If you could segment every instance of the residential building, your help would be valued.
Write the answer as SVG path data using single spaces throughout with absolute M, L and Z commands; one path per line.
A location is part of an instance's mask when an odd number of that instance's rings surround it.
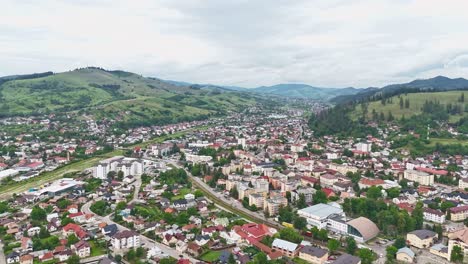
M 404 173 L 404 178 L 408 180 L 413 182 L 417 182 L 422 185 L 425 185 L 430 186 L 434 184 L 434 175 L 426 173 L 426 172 L 414 170 L 405 170 Z
M 399 261 L 409 263 L 413 263 L 415 255 L 415 254 L 411 249 L 407 247 L 403 247 L 398 250 L 396 256 L 396 260 Z
M 315 264 L 323 264 L 327 261 L 328 257 L 328 250 L 317 247 L 309 246 L 303 246 L 299 251 L 299 258 L 300 258 L 310 263 Z
M 449 209 L 451 214 L 451 220 L 454 221 L 464 221 L 468 216 L 468 205 L 464 205 L 464 206 L 453 207 Z
M 442 224 L 445 222 L 446 217 L 444 213 L 442 211 L 433 209 L 431 208 L 425 208 L 423 213 L 424 217 L 424 220 L 433 222 L 437 223 Z
M 298 255 L 299 249 L 298 244 L 293 243 L 288 241 L 276 238 L 273 242 L 272 245 L 272 249 L 276 250 L 280 252 L 285 256 L 292 258 L 296 257 Z
M 137 232 L 129 230 L 124 230 L 116 233 L 112 238 L 111 243 L 115 251 L 116 250 L 120 250 L 127 249 L 136 248 L 140 246 L 140 236 Z
M 415 247 L 418 248 L 430 248 L 437 239 L 438 237 L 437 233 L 433 232 L 434 231 L 427 230 L 421 229 L 423 230 L 416 230 L 408 233 L 406 239 L 410 245 Z

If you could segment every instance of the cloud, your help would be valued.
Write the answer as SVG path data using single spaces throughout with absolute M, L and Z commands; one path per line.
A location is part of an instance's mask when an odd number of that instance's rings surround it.
M 44 0 L 39 4 L 35 1 L 3 0 L 0 23 L 0 75 L 4 75 L 48 71 L 64 71 L 89 65 L 133 71 L 148 76 L 192 82 L 253 87 L 288 82 L 297 82 L 326 87 L 354 86 L 358 87 L 379 86 L 442 74 L 452 77 L 468 77 L 467 43 L 468 39 L 466 10 L 468 1 L 454 0 L 449 4 L 436 0 L 318 0 L 276 1 L 258 0 L 254 1 L 182 0 L 100 0 Z

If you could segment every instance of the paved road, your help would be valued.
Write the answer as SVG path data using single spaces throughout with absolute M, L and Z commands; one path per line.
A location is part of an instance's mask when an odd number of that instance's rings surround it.
M 138 200 L 140 188 L 142 184 L 142 182 L 141 175 L 137 176 L 134 176 L 136 180 L 133 185 L 135 186 L 133 198 L 130 202 L 131 203 L 136 202 Z
M 160 248 L 162 252 L 178 260 L 180 255 L 194 263 L 198 262 L 198 261 L 191 257 L 185 254 L 183 254 L 165 245 L 155 241 L 145 236 L 141 235 L 140 239 L 142 246 L 144 243 L 144 247 L 149 249 L 155 246 Z M 130 230 L 130 229 L 126 227 L 114 222 L 111 218 L 112 214 L 104 217 L 102 217 L 98 215 L 95 216 L 96 220 L 101 222 L 105 222 L 108 224 L 115 224 L 118 226 L 119 230 Z M 91 213 L 95 214 L 90 210 L 90 207 L 93 201 L 90 201 L 82 206 L 82 212 L 87 213 Z
M 234 212 L 239 211 L 247 216 L 256 222 L 259 222 L 274 228 L 280 229 L 284 227 L 278 223 L 272 220 L 265 218 L 263 214 L 251 211 L 243 207 L 241 203 L 232 199 L 229 200 L 221 194 L 216 192 L 199 178 L 193 176 L 190 172 L 186 170 L 187 173 L 193 184 L 200 188 L 203 192 L 208 193 L 210 197 L 214 202 L 227 209 Z M 183 167 L 171 160 L 166 160 L 166 162 L 178 168 L 184 169 Z
M 0 264 L 6 264 L 6 256 L 4 254 L 4 249 L 3 251 L 4 245 L 1 241 L 0 243 Z

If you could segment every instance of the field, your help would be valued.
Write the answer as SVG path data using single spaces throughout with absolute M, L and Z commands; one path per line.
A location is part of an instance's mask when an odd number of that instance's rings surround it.
M 398 96 L 391 97 L 391 103 L 387 103 L 384 105 L 379 101 L 375 101 L 368 104 L 368 113 L 367 117 L 371 119 L 373 110 L 375 110 L 379 115 L 382 111 L 386 118 L 390 111 L 394 117 L 398 119 L 403 116 L 408 117 L 422 113 L 421 109 L 426 101 L 438 101 L 444 105 L 451 103 L 453 105 L 458 104 L 465 108 L 468 104 L 468 100 L 464 103 L 459 103 L 458 100 L 463 92 L 464 91 L 451 91 L 447 92 L 421 93 L 411 93 L 404 95 L 405 94 L 400 95 L 404 101 L 408 99 L 410 103 L 409 108 L 400 108 L 400 100 Z M 351 114 L 354 119 L 362 115 L 362 111 L 361 107 L 357 106 L 355 111 Z M 463 115 L 451 115 L 449 121 L 453 122 L 459 120 Z M 466 94 L 468 97 L 468 92 Z M 467 115 L 466 111 L 465 115 Z
M 464 146 L 468 146 L 468 141 L 466 140 L 451 139 L 439 138 L 430 138 L 430 143 L 427 145 L 432 147 L 434 146 L 438 143 L 442 145 L 449 145 L 456 144 L 460 144 Z
M 207 262 L 213 262 L 219 259 L 220 255 L 221 255 L 221 251 L 208 251 L 202 255 L 200 259 Z

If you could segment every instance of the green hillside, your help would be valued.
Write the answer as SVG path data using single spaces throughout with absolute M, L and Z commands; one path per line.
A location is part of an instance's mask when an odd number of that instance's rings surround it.
M 460 98 L 466 91 L 449 91 L 447 92 L 415 93 L 403 94 L 391 97 L 383 101 L 374 101 L 367 104 L 367 119 L 373 119 L 376 112 L 379 120 L 382 114 L 387 119 L 390 113 L 396 119 L 401 119 L 403 116 L 407 118 L 416 115 L 423 114 L 423 108 L 426 102 L 438 102 L 442 108 L 447 109 L 448 104 L 453 111 L 446 111 L 449 115 L 449 122 L 455 122 L 464 116 L 468 116 L 468 97 L 464 102 L 460 102 Z M 355 111 L 351 113 L 351 118 L 356 119 L 362 116 L 365 109 L 361 104 L 355 107 Z M 403 106 L 400 108 L 400 102 L 403 102 Z
M 36 78 L 30 78 L 10 80 L 0 84 L 0 117 L 22 115 L 34 115 L 60 112 L 81 111 L 85 114 L 90 114 L 100 118 L 109 118 L 136 125 L 149 122 L 156 123 L 163 123 L 204 118 L 211 115 L 227 113 L 229 111 L 237 110 L 256 103 L 256 96 L 248 96 L 244 93 L 223 91 L 208 91 L 190 87 L 172 85 L 156 78 L 146 78 L 136 74 L 122 71 L 108 71 L 97 68 L 87 68 Z

